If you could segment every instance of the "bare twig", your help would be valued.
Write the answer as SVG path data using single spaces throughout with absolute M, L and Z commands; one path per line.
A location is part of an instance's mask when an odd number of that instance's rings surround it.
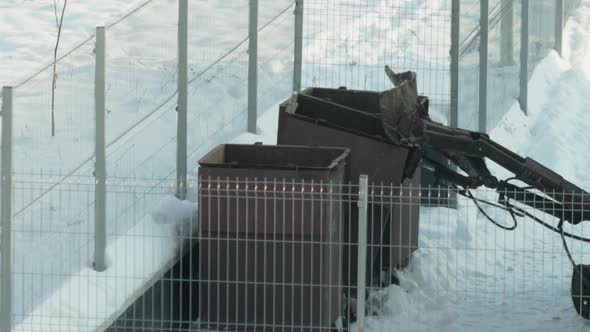
M 59 19 L 58 15 L 57 10 L 58 1 L 54 0 L 53 4 L 54 10 L 54 14 L 56 26 L 56 32 L 59 32 Z
M 57 78 L 56 66 L 57 64 L 57 55 L 61 34 L 63 22 L 64 15 L 66 8 L 67 4 L 67 0 L 64 0 L 64 4 L 62 8 L 61 15 L 58 23 L 57 8 L 57 4 L 56 0 L 54 0 L 54 11 L 55 15 L 57 32 L 57 36 L 56 43 L 54 51 L 53 68 L 52 85 L 51 113 L 51 129 L 52 137 L 55 136 L 55 117 L 54 113 L 55 109 L 55 94 Z

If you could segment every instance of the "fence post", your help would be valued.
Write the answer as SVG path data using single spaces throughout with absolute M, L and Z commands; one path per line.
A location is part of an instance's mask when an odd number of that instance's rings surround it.
M 105 126 L 106 118 L 106 95 L 105 91 L 106 81 L 105 77 L 106 69 L 106 52 L 105 27 L 96 27 L 95 66 L 95 101 L 96 123 L 95 154 L 96 158 L 95 165 L 95 242 L 94 269 L 100 272 L 106 269 L 105 257 L 106 243 L 106 181 L 107 177 L 106 170 L 106 130 Z
M 527 114 L 528 102 L 528 63 L 529 41 L 529 0 L 521 0 L 521 34 L 520 57 L 520 85 L 519 100 L 520 106 L 522 110 L 525 115 Z
M 368 175 L 361 175 L 359 181 L 359 196 L 358 205 L 359 213 L 358 236 L 357 283 L 358 287 L 357 292 L 357 331 L 362 332 L 364 331 L 366 305 L 365 301 L 366 281 L 366 272 L 367 240 L 367 230 L 368 200 Z
M 188 49 L 187 45 L 188 41 L 188 0 L 179 0 L 178 25 L 178 89 L 177 112 L 177 158 L 176 162 L 177 192 L 177 197 L 182 200 L 186 199 L 187 169 L 187 119 L 188 97 Z
M 479 60 L 479 101 L 478 124 L 478 131 L 485 133 L 486 132 L 487 112 L 487 86 L 488 64 L 488 50 L 489 20 L 489 4 L 488 0 L 480 0 L 480 37 Z
M 564 0 L 556 0 L 555 24 L 555 49 L 560 56 L 562 56 L 563 37 L 564 17 Z
M 13 103 L 13 87 L 3 87 L 2 92 L 2 130 L 1 153 L 2 192 L 1 203 L 2 232 L 1 241 L 1 275 L 0 292 L 1 296 L 0 327 L 0 331 L 11 331 L 12 325 L 12 273 L 13 259 L 12 250 L 13 246 L 12 239 L 12 202 L 13 198 L 12 175 L 12 170 L 13 166 L 12 161 L 13 151 L 12 147 Z
M 500 61 L 501 65 L 506 66 L 510 66 L 514 64 L 513 57 L 514 48 L 513 47 L 514 40 L 513 39 L 513 23 L 514 9 L 513 0 L 507 0 L 503 2 L 505 12 L 502 17 L 501 24 L 501 42 L 500 46 L 501 50 L 501 57 Z
M 249 43 L 248 52 L 249 56 L 248 79 L 248 117 L 247 124 L 248 132 L 252 133 L 256 133 L 257 115 L 257 62 L 258 20 L 258 0 L 250 0 L 249 13 Z
M 294 57 L 294 66 L 293 87 L 293 91 L 297 92 L 301 90 L 302 61 L 302 52 L 303 26 L 304 4 L 304 0 L 295 0 L 295 24 Z
M 451 49 L 450 53 L 451 57 L 451 66 L 450 107 L 450 126 L 454 128 L 458 128 L 458 115 L 459 73 L 459 46 L 460 42 L 459 38 L 460 32 L 460 0 L 452 0 L 451 19 Z

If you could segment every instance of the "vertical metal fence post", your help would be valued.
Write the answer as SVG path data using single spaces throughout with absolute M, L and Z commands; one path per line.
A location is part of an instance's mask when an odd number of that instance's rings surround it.
M 489 20 L 489 4 L 488 0 L 480 0 L 480 38 L 479 61 L 479 94 L 478 131 L 485 133 L 486 132 L 487 112 L 487 86 L 488 64 L 488 50 Z
M 106 131 L 105 127 L 106 117 L 106 95 L 105 91 L 106 81 L 105 77 L 106 69 L 106 52 L 105 27 L 96 27 L 95 68 L 95 101 L 96 123 L 95 154 L 96 158 L 95 165 L 95 242 L 94 269 L 100 272 L 106 269 L 105 257 L 106 243 L 106 180 L 107 176 L 106 171 Z
M 513 46 L 514 42 L 513 33 L 513 23 L 514 9 L 513 0 L 505 0 L 503 4 L 505 14 L 502 18 L 501 23 L 501 42 L 500 46 L 501 50 L 501 57 L 500 61 L 501 65 L 506 66 L 510 66 L 514 64 L 513 57 L 514 48 Z
M 368 200 L 368 175 L 361 175 L 359 181 L 359 194 L 358 207 L 359 211 L 358 238 L 357 281 L 358 288 L 357 291 L 357 331 L 364 332 L 365 314 L 365 309 L 366 305 L 365 301 L 366 281 L 366 268 L 367 264 L 366 260 L 367 252 L 367 230 Z
M 460 33 L 460 0 L 452 0 L 451 19 L 451 49 L 450 53 L 451 57 L 451 65 L 450 108 L 450 126 L 454 128 L 458 128 L 458 108 L 459 80 L 459 47 L 460 41 L 459 37 Z
M 302 62 L 303 32 L 304 0 L 295 0 L 295 20 L 294 61 L 293 91 L 300 91 L 301 89 Z
M 258 0 L 250 0 L 249 13 L 249 43 L 248 52 L 249 56 L 248 79 L 248 117 L 247 124 L 248 132 L 252 133 L 256 133 L 257 115 L 257 63 L 258 19 Z
M 13 264 L 12 245 L 12 201 L 13 197 L 12 184 L 12 157 L 13 153 L 12 144 L 12 136 L 13 114 L 12 106 L 13 87 L 3 87 L 2 92 L 2 130 L 1 153 L 2 192 L 1 203 L 2 233 L 0 246 L 1 254 L 1 273 L 0 294 L 1 298 L 0 317 L 0 331 L 11 331 L 12 325 L 12 268 Z
M 186 198 L 187 168 L 187 118 L 188 96 L 188 49 L 187 45 L 188 41 L 188 0 L 180 0 L 178 12 L 178 90 L 177 113 L 177 147 L 176 176 L 177 180 L 176 187 L 177 197 L 183 200 Z
M 564 17 L 564 0 L 556 0 L 555 24 L 555 49 L 560 56 L 562 56 L 563 37 Z
M 521 0 L 521 34 L 520 57 L 520 83 L 519 102 L 522 110 L 525 115 L 527 114 L 528 100 L 528 70 L 529 26 L 529 0 Z

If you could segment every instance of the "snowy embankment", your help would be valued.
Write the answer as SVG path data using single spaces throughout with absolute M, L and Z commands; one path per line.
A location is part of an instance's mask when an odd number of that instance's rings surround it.
M 193 218 L 196 213 L 193 209 L 187 208 L 186 203 L 169 196 L 152 213 L 139 222 L 124 235 L 120 236 L 107 247 L 107 271 L 97 272 L 90 267 L 84 268 L 71 276 L 62 286 L 24 318 L 14 329 L 14 331 L 29 331 L 42 329 L 46 331 L 93 331 L 106 328 L 126 306 L 139 296 L 138 292 L 145 288 L 145 284 L 155 282 L 160 276 L 159 272 L 167 266 L 173 266 L 178 250 L 177 223 Z M 173 221 L 171 210 L 176 212 Z M 183 210 L 183 215 L 177 212 Z
M 462 199 L 456 211 L 443 208 L 421 208 L 419 248 L 410 267 L 399 274 L 400 286 L 394 286 L 373 295 L 372 300 L 380 304 L 379 315 L 368 318 L 367 326 L 370 331 L 393 331 L 401 327 L 406 331 L 455 331 L 466 330 L 489 331 L 588 331 L 590 323 L 576 315 L 570 296 L 570 290 L 572 268 L 563 248 L 560 237 L 528 219 L 518 218 L 518 227 L 513 233 L 502 230 L 490 223 L 471 202 Z M 590 1 L 585 0 L 566 25 L 564 59 L 552 52 L 537 66 L 529 84 L 529 113 L 526 117 L 516 103 L 490 134 L 491 138 L 520 154 L 537 160 L 586 190 L 590 190 L 590 177 L 588 170 L 590 159 L 590 61 L 587 54 L 590 49 Z M 590 247 L 578 241 L 567 240 L 576 263 L 590 263 Z M 485 207 L 485 212 L 500 223 L 511 226 L 512 218 L 504 211 Z M 590 228 L 583 223 L 575 227 L 565 226 L 566 231 L 590 237 Z M 512 174 L 488 162 L 495 175 L 504 179 Z M 478 197 L 494 201 L 498 196 L 490 191 L 481 190 L 476 193 Z M 558 221 L 542 213 L 528 210 L 539 218 L 556 225 Z
M 59 62 L 56 96 L 56 137 L 51 137 L 48 123 L 51 97 L 51 67 L 15 89 L 14 164 L 16 180 L 14 199 L 14 260 L 15 288 L 13 306 L 16 325 L 24 319 L 45 319 L 59 316 L 59 312 L 47 311 L 42 304 L 56 297 L 71 279 L 86 271 L 94 251 L 93 234 L 94 189 L 90 186 L 78 186 L 78 181 L 93 183 L 94 121 L 93 85 L 94 79 L 94 41 L 90 39 Z M 175 77 L 177 1 L 170 0 L 132 2 L 146 4 L 107 32 L 107 173 L 113 181 L 135 179 L 171 180 L 175 172 L 176 116 L 176 81 Z M 246 122 L 247 58 L 247 1 L 231 2 L 191 2 L 189 54 L 189 167 L 194 168 L 199 156 L 215 145 L 225 142 L 244 130 Z M 25 73 L 39 70 L 40 64 L 50 63 L 53 43 L 53 7 L 48 3 L 15 0 L 1 5 L 0 24 L 10 37 L 0 40 L 2 62 L 0 78 L 4 84 L 15 84 L 21 81 Z M 264 110 L 290 93 L 292 72 L 292 38 L 273 38 L 292 34 L 291 1 L 275 1 L 260 10 L 259 107 Z M 146 224 L 145 215 L 164 197 L 150 188 L 133 188 L 123 193 L 107 192 L 107 226 L 109 247 L 119 242 L 119 236 L 137 235 L 132 231 L 145 226 L 156 234 L 163 230 Z M 94 31 L 94 26 L 113 21 L 130 4 L 104 0 L 95 13 L 87 10 L 96 6 L 88 0 L 68 4 L 58 57 Z M 114 259 L 137 259 L 141 252 L 119 252 Z M 154 273 L 147 272 L 138 279 L 150 280 Z M 101 317 L 81 311 L 81 317 Z M 190 169 L 189 178 L 194 181 L 197 173 Z M 161 235 L 172 243 L 177 241 L 166 234 Z M 72 312 L 64 312 L 62 317 L 72 317 Z M 22 24 L 38 22 L 23 29 Z M 75 304 L 78 300 L 72 296 L 68 300 Z M 160 268 L 170 257 L 163 257 Z M 112 278 L 112 283 L 123 278 Z
M 72 332 L 89 331 L 106 328 L 151 285 L 161 277 L 161 273 L 177 261 L 180 239 L 190 237 L 190 229 L 197 229 L 198 225 L 196 221 L 197 211 L 194 202 L 180 201 L 172 195 L 163 197 L 159 204 L 150 210 L 148 214 L 125 234 L 120 236 L 107 247 L 108 269 L 104 272 L 97 272 L 89 267 L 84 268 L 71 276 L 63 285 L 30 313 L 15 327 L 15 331 L 29 331 L 44 327 L 48 331 Z M 275 105 L 260 118 L 258 124 L 258 134 L 244 133 L 233 139 L 231 143 L 252 144 L 258 142 L 266 144 L 275 144 L 278 123 L 277 114 L 278 105 Z

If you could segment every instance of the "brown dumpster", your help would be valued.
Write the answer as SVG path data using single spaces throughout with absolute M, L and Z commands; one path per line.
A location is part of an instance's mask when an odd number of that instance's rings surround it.
M 356 184 L 361 174 L 367 174 L 371 182 L 378 186 L 383 185 L 384 195 L 400 196 L 393 187 L 401 185 L 418 187 L 420 183 L 420 173 L 419 169 L 413 174 L 406 174 L 409 178 L 404 181 L 406 164 L 412 160 L 413 149 L 393 144 L 387 139 L 380 119 L 371 114 L 378 113 L 379 92 L 338 89 L 308 88 L 280 106 L 278 133 L 278 145 L 306 145 L 337 146 L 350 148 L 349 163 L 347 179 Z M 417 249 L 419 210 L 418 200 L 407 200 L 401 203 L 399 199 L 390 199 L 382 204 L 370 204 L 368 220 L 367 280 L 375 282 L 388 282 L 380 279 L 380 271 L 404 265 L 411 253 Z M 346 225 L 344 231 L 344 242 L 348 244 L 344 246 L 343 275 L 347 296 L 356 297 L 357 263 L 358 209 L 354 203 L 344 207 Z M 427 107 L 428 99 L 421 97 L 420 103 Z M 417 198 L 419 193 L 415 190 L 413 197 Z
M 199 161 L 200 265 L 199 279 L 200 309 L 200 321 L 203 329 L 251 331 L 326 331 L 340 317 L 342 310 L 341 272 L 342 268 L 341 188 L 349 149 L 342 148 L 246 145 L 221 145 L 211 151 Z

